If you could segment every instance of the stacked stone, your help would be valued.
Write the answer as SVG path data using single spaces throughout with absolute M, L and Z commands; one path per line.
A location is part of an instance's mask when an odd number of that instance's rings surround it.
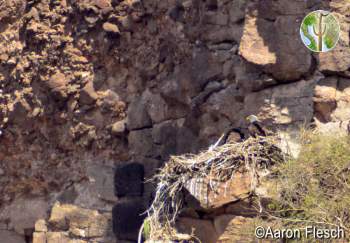
M 94 210 L 86 209 L 73 205 L 56 203 L 52 209 L 50 217 L 47 221 L 43 219 L 39 219 L 35 224 L 35 231 L 33 234 L 33 243 L 94 243 L 115 242 L 111 227 L 111 217 L 110 213 L 105 213 Z

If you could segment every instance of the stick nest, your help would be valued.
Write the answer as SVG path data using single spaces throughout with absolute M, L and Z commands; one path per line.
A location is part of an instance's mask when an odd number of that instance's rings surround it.
M 230 180 L 235 171 L 242 170 L 248 171 L 252 175 L 251 190 L 253 192 L 258 183 L 259 179 L 258 171 L 267 169 L 275 164 L 283 162 L 285 157 L 281 150 L 276 146 L 278 139 L 275 137 L 270 136 L 268 137 L 259 137 L 255 138 L 251 137 L 241 142 L 235 143 L 229 143 L 203 151 L 198 154 L 187 154 L 179 156 L 172 156 L 162 169 L 152 178 L 157 182 L 157 186 L 154 200 L 147 212 L 150 225 L 150 238 L 154 240 L 160 239 L 169 240 L 179 239 L 179 235 L 174 228 L 175 221 L 183 205 L 183 195 L 182 191 L 186 182 L 190 179 L 195 178 L 209 178 L 224 182 Z

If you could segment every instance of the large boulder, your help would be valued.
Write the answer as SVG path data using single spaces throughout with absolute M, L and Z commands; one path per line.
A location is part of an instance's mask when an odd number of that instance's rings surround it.
M 300 1 L 295 3 L 296 7 L 292 5 L 286 5 L 280 4 L 276 1 L 255 1 L 248 5 L 243 34 L 240 44 L 239 52 L 247 61 L 260 66 L 267 72 L 272 74 L 275 79 L 283 81 L 288 80 L 297 80 L 310 71 L 312 62 L 310 53 L 300 40 L 299 33 L 300 22 L 303 17 L 303 12 L 301 11 L 305 4 Z M 289 10 L 293 15 L 286 14 Z M 288 10 L 287 6 L 293 8 Z
M 91 242 L 91 238 L 95 242 L 114 242 L 115 240 L 112 232 L 111 213 L 101 213 L 95 210 L 86 209 L 70 204 L 64 204 L 56 203 L 53 207 L 48 222 L 43 219 L 39 219 L 35 224 L 35 231 L 33 234 L 33 243 L 58 243 L 62 242 L 83 243 Z
M 185 187 L 190 194 L 199 202 L 201 207 L 205 209 L 218 208 L 226 204 L 247 198 L 250 193 L 252 192 L 251 188 L 252 178 L 250 173 L 244 173 L 236 172 L 229 181 L 225 182 L 221 182 L 213 180 L 200 178 L 195 178 L 191 179 L 186 182 Z
M 57 231 L 68 231 L 71 236 L 78 238 L 94 238 L 103 237 L 107 235 L 111 235 L 111 214 L 106 214 L 100 213 L 96 210 L 92 210 L 81 208 L 77 206 L 68 204 L 62 204 L 56 203 L 52 209 L 50 217 L 48 222 L 51 228 Z

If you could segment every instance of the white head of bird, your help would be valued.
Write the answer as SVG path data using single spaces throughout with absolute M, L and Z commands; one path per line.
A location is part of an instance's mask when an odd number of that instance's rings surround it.
M 249 123 L 259 122 L 259 120 L 257 116 L 253 115 L 250 115 L 245 119 L 249 121 Z

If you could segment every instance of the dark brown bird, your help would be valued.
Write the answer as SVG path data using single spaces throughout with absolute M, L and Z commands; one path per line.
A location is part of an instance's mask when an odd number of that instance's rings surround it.
M 233 128 L 231 127 L 226 131 L 224 136 L 223 139 L 223 143 L 235 143 L 243 141 L 245 137 L 244 134 L 240 128 Z
M 250 136 L 255 137 L 261 136 L 265 137 L 267 134 L 265 129 L 260 125 L 260 121 L 258 119 L 255 115 L 251 115 L 246 118 L 249 122 L 248 129 Z

